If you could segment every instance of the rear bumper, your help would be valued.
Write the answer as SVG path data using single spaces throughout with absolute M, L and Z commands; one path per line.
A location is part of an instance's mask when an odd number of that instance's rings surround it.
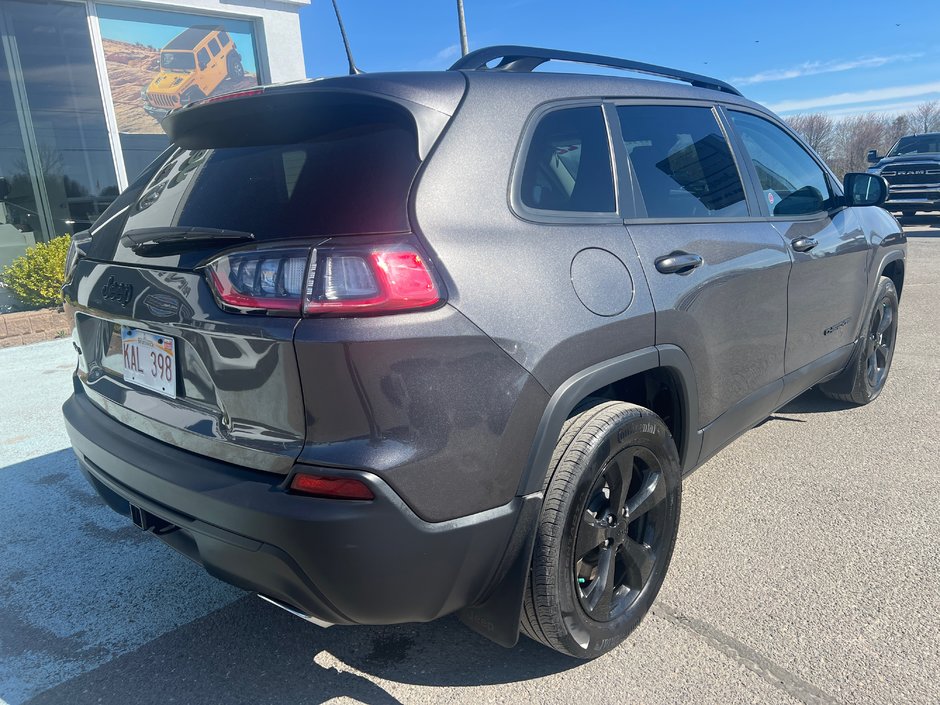
M 130 504 L 161 520 L 155 534 L 215 576 L 244 589 L 267 595 L 319 620 L 336 624 L 383 624 L 431 620 L 477 602 L 487 592 L 513 534 L 523 497 L 494 509 L 447 522 L 429 523 L 419 519 L 379 477 L 367 472 L 329 470 L 331 474 L 351 474 L 369 485 L 376 497 L 370 502 L 337 501 L 287 494 L 285 477 L 243 468 L 184 451 L 151 438 L 116 422 L 78 391 L 62 406 L 67 429 L 82 470 L 100 495 L 116 511 L 130 516 Z

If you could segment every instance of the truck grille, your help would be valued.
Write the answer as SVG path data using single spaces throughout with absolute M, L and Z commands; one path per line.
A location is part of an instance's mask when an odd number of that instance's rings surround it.
M 880 174 L 892 185 L 899 184 L 919 184 L 940 182 L 940 163 L 906 163 L 886 166 Z
M 150 93 L 148 97 L 152 105 L 163 108 L 174 108 L 176 105 L 173 95 L 154 93 Z

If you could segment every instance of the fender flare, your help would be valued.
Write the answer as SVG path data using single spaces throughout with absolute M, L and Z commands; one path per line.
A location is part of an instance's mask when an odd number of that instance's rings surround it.
M 468 627 L 501 645 L 512 648 L 518 641 L 520 617 L 543 497 L 542 492 L 544 480 L 552 454 L 563 425 L 577 404 L 593 392 L 627 377 L 659 368 L 667 368 L 677 381 L 681 410 L 679 421 L 684 431 L 680 451 L 683 474 L 687 474 L 696 467 L 702 446 L 702 437 L 698 429 L 698 404 L 697 387 L 691 361 L 682 349 L 672 344 L 647 347 L 594 365 L 572 376 L 556 389 L 543 412 L 517 493 L 524 499 L 511 538 L 486 597 L 478 604 L 459 610 L 458 616 Z

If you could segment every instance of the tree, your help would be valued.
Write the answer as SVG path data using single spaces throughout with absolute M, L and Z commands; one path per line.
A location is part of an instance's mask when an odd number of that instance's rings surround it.
M 929 101 L 920 104 L 914 108 L 911 114 L 912 127 L 916 132 L 925 133 L 935 131 L 940 127 L 940 102 L 936 101 Z
M 810 147 L 818 153 L 823 159 L 828 161 L 832 156 L 834 129 L 834 121 L 828 116 L 821 113 L 793 115 L 787 121 L 793 130 L 800 134 Z
M 871 149 L 885 150 L 888 122 L 882 115 L 870 113 L 845 117 L 837 123 L 834 132 L 834 155 L 830 165 L 840 177 L 849 172 L 865 171 L 868 165 L 866 159 L 867 151 Z

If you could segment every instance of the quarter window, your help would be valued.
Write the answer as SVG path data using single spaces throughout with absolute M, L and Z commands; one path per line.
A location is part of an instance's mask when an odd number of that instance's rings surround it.
M 600 106 L 590 106 L 556 110 L 544 116 L 533 134 L 526 157 L 521 184 L 521 202 L 528 207 L 539 210 L 590 213 L 612 213 L 616 210 L 611 162 L 605 121 Z
M 731 119 L 755 167 L 770 214 L 775 217 L 788 217 L 818 213 L 826 210 L 831 206 L 833 197 L 825 172 L 803 147 L 782 129 L 769 121 L 751 114 L 730 111 Z
M 618 107 L 622 135 L 637 184 L 649 218 L 688 218 L 741 217 L 749 215 L 741 179 L 729 147 L 712 110 L 707 107 L 673 106 L 630 106 Z

